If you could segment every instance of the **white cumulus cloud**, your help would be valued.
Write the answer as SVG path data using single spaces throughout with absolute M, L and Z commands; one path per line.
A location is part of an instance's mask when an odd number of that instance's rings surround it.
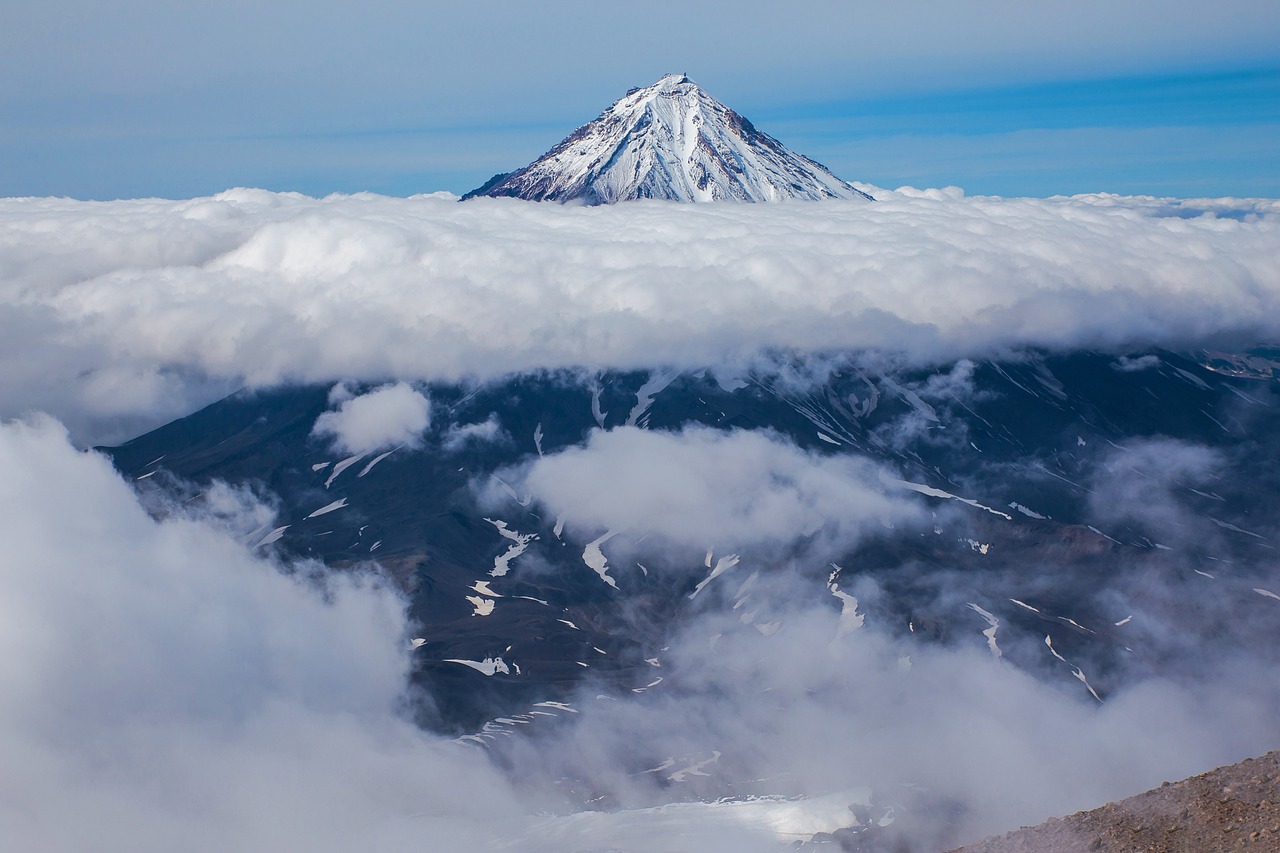
M 485 421 L 465 424 L 456 424 L 450 427 L 443 440 L 443 447 L 450 451 L 458 451 L 470 443 L 491 443 L 509 440 L 507 433 L 503 430 L 500 422 L 495 414 L 491 414 Z
M 588 529 L 631 530 L 695 548 L 718 547 L 731 549 L 790 542 L 822 532 L 823 537 L 847 545 L 866 528 L 887 526 L 917 517 L 919 509 L 903 497 L 886 494 L 879 475 L 886 469 L 860 457 L 843 455 L 825 458 L 801 450 L 777 436 L 759 432 L 688 428 L 676 434 L 623 426 L 609 431 L 593 431 L 586 444 L 535 460 L 522 475 L 523 487 L 554 513 L 573 525 Z
M 0 424 L 0 541 L 5 542 L 0 591 L 0 749 L 6 759 L 0 783 L 0 846 L 18 851 L 137 850 L 416 849 L 426 840 L 450 849 L 467 849 L 504 816 L 488 813 L 495 803 L 512 803 L 505 781 L 476 756 L 423 733 L 401 715 L 408 661 L 404 602 L 387 586 L 357 574 L 318 576 L 304 566 L 289 576 L 229 532 L 222 514 L 232 510 L 226 495 L 216 497 L 210 522 L 191 515 L 159 522 L 148 516 L 105 458 L 73 450 L 60 427 L 48 419 L 29 424 Z
M 362 453 L 403 445 L 414 447 L 421 447 L 423 433 L 430 423 L 430 401 L 407 383 L 400 382 L 381 387 L 361 395 L 340 400 L 338 410 L 325 412 L 318 417 L 312 431 L 313 435 L 331 438 L 335 447 L 345 452 Z

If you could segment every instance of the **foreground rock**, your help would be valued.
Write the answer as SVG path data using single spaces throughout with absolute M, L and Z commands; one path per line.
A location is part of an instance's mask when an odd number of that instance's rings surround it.
M 1070 851 L 1188 853 L 1242 849 L 1264 851 L 1280 851 L 1280 750 L 1224 767 L 1092 810 L 988 839 L 957 849 L 951 853 L 1063 853 Z

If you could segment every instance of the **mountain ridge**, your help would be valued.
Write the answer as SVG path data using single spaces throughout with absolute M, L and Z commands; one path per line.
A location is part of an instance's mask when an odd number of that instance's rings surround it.
M 1089 810 L 989 838 L 949 851 L 953 853 L 1072 853 L 1079 850 L 1106 851 L 1158 850 L 1170 853 L 1191 853 L 1232 848 L 1275 849 L 1280 834 L 1280 750 L 1218 768 Z
M 733 201 L 753 202 L 832 199 L 873 200 L 813 159 L 794 153 L 746 119 L 705 92 L 685 74 L 668 74 L 650 86 L 634 88 L 590 122 L 578 128 L 538 159 L 516 171 L 499 174 L 463 196 L 463 201 L 481 196 L 518 198 L 535 201 L 578 202 L 594 205 L 647 198 L 683 202 Z

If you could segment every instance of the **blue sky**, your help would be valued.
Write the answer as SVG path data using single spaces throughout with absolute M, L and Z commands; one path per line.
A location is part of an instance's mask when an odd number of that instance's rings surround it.
M 460 192 L 529 161 L 632 87 L 681 70 L 790 147 L 823 162 L 843 177 L 889 187 L 959 185 L 971 194 L 1036 195 L 1100 191 L 1188 196 L 1280 194 L 1280 5 L 1236 0 L 1214 5 L 1150 0 L 1060 3 L 906 1 L 892 5 L 798 0 L 783 14 L 776 4 L 746 0 L 732 6 L 661 1 L 630 5 L 554 0 L 535 5 L 504 0 L 473 6 L 371 0 L 357 12 L 337 2 L 178 4 L 130 0 L 107 6 L 76 0 L 51 0 L 4 12 L 0 27 L 0 195 L 67 195 L 83 198 L 204 195 L 235 185 L 320 194 L 366 190 L 398 195 L 442 189 Z

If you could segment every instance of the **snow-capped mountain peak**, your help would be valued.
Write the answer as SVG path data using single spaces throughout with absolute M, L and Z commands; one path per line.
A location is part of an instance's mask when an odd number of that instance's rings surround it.
M 593 121 L 579 128 L 536 161 L 515 172 L 500 175 L 463 197 L 492 196 L 593 204 L 648 198 L 687 202 L 730 200 L 757 202 L 793 199 L 871 199 L 814 161 L 792 152 L 776 140 L 756 129 L 752 123 L 705 92 L 685 74 L 669 74 L 647 87 L 633 89 Z

